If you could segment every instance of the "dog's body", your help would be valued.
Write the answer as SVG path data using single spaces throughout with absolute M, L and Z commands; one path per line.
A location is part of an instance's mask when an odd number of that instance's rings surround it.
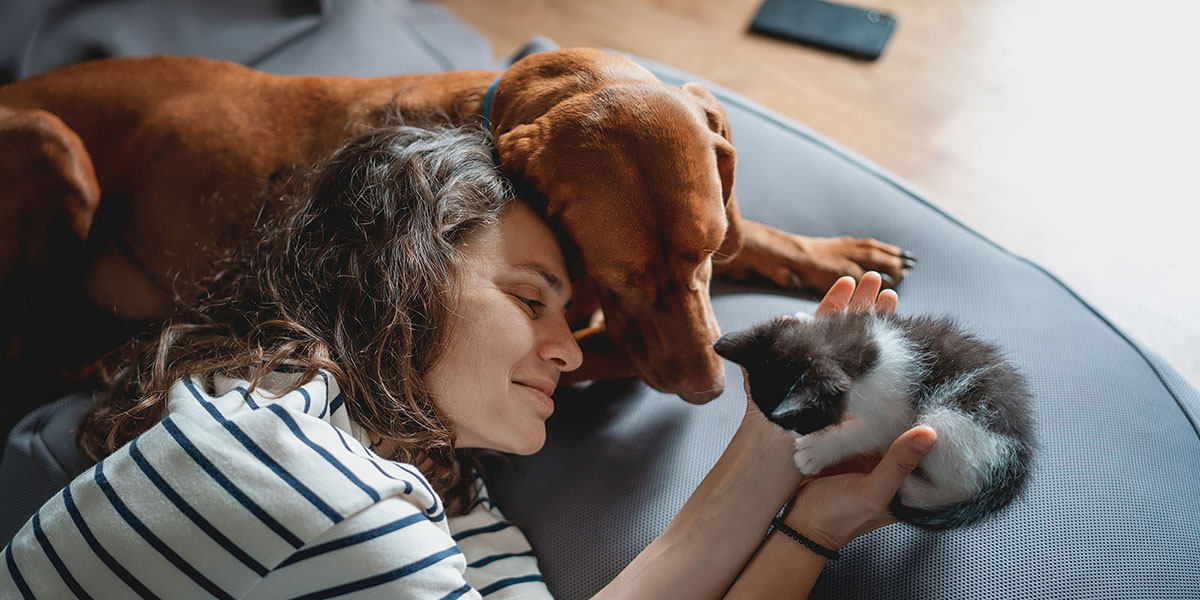
M 582 379 L 636 373 L 656 388 L 699 403 L 717 396 L 725 385 L 721 359 L 709 348 L 719 334 L 707 292 L 711 274 L 762 275 L 782 286 L 825 288 L 841 275 L 876 269 L 898 281 L 912 264 L 899 249 L 870 240 L 803 238 L 740 219 L 732 188 L 735 156 L 724 111 L 701 86 L 668 87 L 632 61 L 596 50 L 572 49 L 530 55 L 503 72 L 467 71 L 382 78 L 271 75 L 229 63 L 204 59 L 162 57 L 92 61 L 0 87 L 0 176 L 22 184 L 0 192 L 0 227 L 19 233 L 0 239 L 0 337 L 10 360 L 38 330 L 38 319 L 13 313 L 47 304 L 44 297 L 78 289 L 78 304 L 132 323 L 170 316 L 176 279 L 199 276 L 207 267 L 205 251 L 255 218 L 262 189 L 272 177 L 327 153 L 390 110 L 412 116 L 435 111 L 460 124 L 478 123 L 485 92 L 498 75 L 489 121 L 502 169 L 540 194 L 548 218 L 565 234 L 589 276 L 577 286 L 577 314 L 580 324 L 600 306 L 606 323 L 578 332 L 587 354 Z

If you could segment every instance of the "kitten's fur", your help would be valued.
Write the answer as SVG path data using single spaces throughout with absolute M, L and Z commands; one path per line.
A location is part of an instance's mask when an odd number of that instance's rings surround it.
M 1023 488 L 1034 447 L 1029 410 L 1030 393 L 1021 375 L 1002 358 L 998 349 L 963 332 L 948 319 L 871 314 L 846 314 L 817 318 L 801 313 L 724 336 L 714 345 L 718 354 L 746 368 L 751 396 L 764 415 L 796 437 L 795 460 L 802 473 L 813 474 L 858 454 L 884 453 L 899 435 L 915 425 L 928 424 L 938 432 L 938 442 L 902 486 L 890 509 L 898 519 L 929 529 L 945 529 L 974 523 L 1012 502 Z

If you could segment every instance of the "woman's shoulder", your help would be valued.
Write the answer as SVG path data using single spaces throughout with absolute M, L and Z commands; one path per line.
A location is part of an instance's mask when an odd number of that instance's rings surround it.
M 234 472 L 245 473 L 285 498 L 308 504 L 334 522 L 386 497 L 401 496 L 414 504 L 428 517 L 438 522 L 445 519 L 444 506 L 425 476 L 414 466 L 381 458 L 369 449 L 362 431 L 352 423 L 346 411 L 344 397 L 334 377 L 324 371 L 287 393 L 273 393 L 296 384 L 286 378 L 295 374 L 282 373 L 249 390 L 247 381 L 220 376 L 206 383 L 187 376 L 175 384 L 170 391 L 167 417 L 156 428 L 162 444 L 188 455 L 192 462 L 204 462 L 208 452 L 217 455 L 206 462 L 240 465 Z
M 298 381 L 305 373 L 285 370 L 276 370 L 266 375 L 254 386 L 246 379 L 217 374 L 209 379 L 196 376 L 182 377 L 168 391 L 168 414 L 212 413 L 215 408 L 230 417 L 263 409 L 277 413 L 286 412 L 307 416 L 334 424 L 348 431 L 350 422 L 345 407 L 345 398 L 335 378 L 327 371 L 321 370 L 314 376 L 304 381 Z
M 216 417 L 208 427 L 173 414 L 77 478 L 43 506 L 15 537 L 10 548 L 12 558 L 35 588 L 68 586 L 65 574 L 116 564 L 110 578 L 115 595 L 135 595 L 146 587 L 174 590 L 182 594 L 240 597 L 270 581 L 286 583 L 285 589 L 312 591 L 356 583 L 364 572 L 376 577 L 395 575 L 397 561 L 415 562 L 435 553 L 450 560 L 413 576 L 451 589 L 429 597 L 440 597 L 460 588 L 464 564 L 447 528 L 444 510 L 421 474 L 410 466 L 379 459 L 368 463 L 369 453 L 358 453 L 348 437 L 348 448 L 317 450 L 305 444 L 278 444 L 242 418 Z M 301 432 L 319 445 L 322 434 L 312 421 L 297 420 Z M 61 556 L 67 570 L 47 563 L 46 556 Z M 395 579 L 400 587 L 410 579 Z

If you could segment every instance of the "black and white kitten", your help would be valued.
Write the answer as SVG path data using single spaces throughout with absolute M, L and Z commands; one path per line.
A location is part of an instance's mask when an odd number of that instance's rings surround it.
M 858 454 L 884 454 L 898 436 L 915 425 L 930 425 L 938 434 L 937 442 L 901 487 L 890 507 L 896 518 L 927 529 L 946 529 L 975 523 L 1012 502 L 1024 486 L 1035 445 L 1032 435 L 1028 389 L 1021 375 L 1003 359 L 998 349 L 966 333 L 946 318 L 848 313 L 820 318 L 803 313 L 776 319 L 723 337 L 713 346 L 718 354 L 746 368 L 751 397 L 767 418 L 796 437 L 794 458 L 801 472 L 812 475 Z

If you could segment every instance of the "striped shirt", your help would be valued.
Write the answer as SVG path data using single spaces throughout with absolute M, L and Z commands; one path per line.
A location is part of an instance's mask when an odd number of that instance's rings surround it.
M 479 501 L 463 516 L 448 519 L 442 502 L 423 475 L 411 465 L 382 459 L 367 448 L 363 431 L 349 420 L 336 382 L 327 372 L 280 398 L 262 390 L 279 389 L 298 375 L 273 372 L 259 389 L 247 394 L 246 381 L 217 377 L 209 390 L 194 378 L 181 379 L 170 391 L 165 419 L 80 476 L 40 508 L 0 556 L 0 598 L 281 598 L 386 597 L 420 599 L 550 597 L 527 540 L 491 503 L 482 487 Z

